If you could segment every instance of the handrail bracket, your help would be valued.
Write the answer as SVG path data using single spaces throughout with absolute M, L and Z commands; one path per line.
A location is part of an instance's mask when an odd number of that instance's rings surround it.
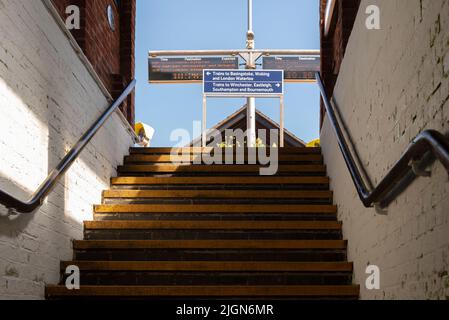
M 409 165 L 414 174 L 419 177 L 431 177 L 431 175 L 432 175 L 430 170 L 425 170 L 421 168 L 422 162 L 421 160 L 411 160 L 409 163 Z

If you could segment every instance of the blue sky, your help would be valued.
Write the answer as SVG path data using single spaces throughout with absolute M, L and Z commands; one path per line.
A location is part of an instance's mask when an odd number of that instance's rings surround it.
M 144 122 L 155 128 L 156 132 L 152 142 L 152 146 L 172 146 L 175 142 L 170 141 L 170 133 L 175 129 L 182 128 L 192 132 L 192 121 L 201 121 L 202 101 L 202 88 L 200 84 L 148 84 L 148 50 L 166 50 L 233 49 L 244 48 L 247 25 L 247 0 L 137 0 L 136 63 L 136 77 L 138 82 L 136 94 L 136 120 Z M 271 49 L 319 49 L 319 31 L 318 0 L 254 0 L 254 30 L 256 37 L 256 48 Z M 307 142 L 319 137 L 319 92 L 316 84 L 286 84 L 285 93 L 285 127 Z M 245 99 L 208 99 L 208 128 L 231 114 L 245 104 Z M 258 109 L 279 123 L 279 103 L 277 99 L 258 99 L 256 103 Z

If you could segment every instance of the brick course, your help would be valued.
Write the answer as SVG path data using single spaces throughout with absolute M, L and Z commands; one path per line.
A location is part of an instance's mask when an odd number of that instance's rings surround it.
M 325 12 L 326 8 L 327 0 L 320 0 L 320 16 L 321 58 L 321 74 L 328 96 L 332 97 L 334 88 L 345 53 L 346 48 L 354 23 L 360 3 L 360 0 L 337 0 L 335 6 L 331 25 L 328 36 L 324 35 Z M 323 120 L 325 112 L 324 106 L 321 104 L 321 125 Z
M 77 5 L 80 9 L 81 26 L 80 30 L 73 30 L 72 33 L 92 65 L 113 97 L 117 97 L 128 83 L 134 78 L 135 58 L 135 18 L 136 4 L 135 0 L 122 0 L 118 2 L 111 0 L 52 0 L 64 21 L 68 15 L 64 12 L 69 5 Z M 134 123 L 134 93 L 128 99 L 121 107 L 123 113 L 132 126 Z M 107 8 L 110 4 L 114 10 L 115 22 L 115 32 L 110 29 L 107 17 Z M 119 7 L 116 3 L 120 3 Z

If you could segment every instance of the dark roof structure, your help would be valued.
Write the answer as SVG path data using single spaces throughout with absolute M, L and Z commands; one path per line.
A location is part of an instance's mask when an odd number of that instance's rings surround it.
M 229 129 L 234 130 L 241 129 L 244 133 L 247 129 L 247 119 L 246 106 L 244 106 L 208 130 L 207 140 L 211 140 L 211 131 L 215 129 L 222 133 L 223 142 L 225 138 L 225 130 Z M 280 130 L 279 124 L 274 121 L 269 117 L 256 109 L 256 132 L 261 129 L 267 130 L 267 137 L 269 140 L 269 130 L 274 129 Z M 302 140 L 286 129 L 284 127 L 284 139 L 285 147 L 306 147 L 306 143 Z M 201 144 L 201 136 L 192 141 L 191 145 Z M 272 145 L 271 141 L 262 141 L 267 145 Z M 279 142 L 275 142 L 277 146 L 279 146 Z

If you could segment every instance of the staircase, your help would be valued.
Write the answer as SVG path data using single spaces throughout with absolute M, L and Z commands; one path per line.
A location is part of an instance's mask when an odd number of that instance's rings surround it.
M 275 176 L 259 176 L 259 165 L 182 165 L 170 163 L 170 148 L 133 149 L 118 171 L 120 176 L 111 180 L 111 189 L 103 193 L 103 204 L 94 207 L 94 220 L 84 223 L 84 241 L 73 241 L 74 261 L 61 262 L 61 285 L 46 287 L 47 299 L 86 298 L 130 298 L 141 299 L 206 298 L 228 299 L 232 298 L 255 299 L 358 299 L 359 287 L 352 284 L 352 263 L 346 261 L 346 241 L 342 239 L 342 224 L 337 221 L 337 208 L 332 205 L 332 196 L 320 148 L 284 148 L 279 155 L 279 173 Z M 81 272 L 81 290 L 67 290 L 65 270 L 68 265 L 77 265 Z M 190 157 L 198 156 L 202 149 L 189 149 Z

